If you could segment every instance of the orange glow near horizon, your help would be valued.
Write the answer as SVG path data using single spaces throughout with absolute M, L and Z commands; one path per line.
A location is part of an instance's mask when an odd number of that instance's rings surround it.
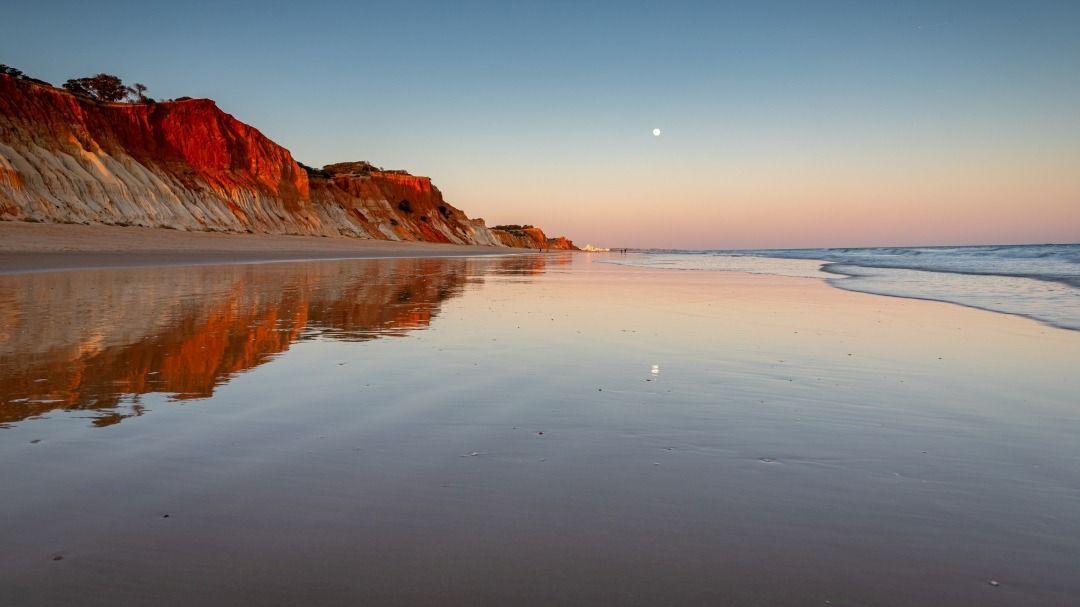
M 924 166 L 864 167 L 848 172 L 809 167 L 750 170 L 728 175 L 721 171 L 696 175 L 690 170 L 641 174 L 634 178 L 563 174 L 558 196 L 540 183 L 512 186 L 508 183 L 456 184 L 444 190 L 449 199 L 492 224 L 517 219 L 541 225 L 550 235 L 566 235 L 579 244 L 617 247 L 696 248 L 786 248 L 845 246 L 940 245 L 1080 242 L 1080 179 L 1071 176 L 1065 167 L 1020 165 L 1009 168 L 981 163 L 968 166 L 929 166 L 931 159 Z M 514 200 L 506 200 L 506 191 L 514 191 Z

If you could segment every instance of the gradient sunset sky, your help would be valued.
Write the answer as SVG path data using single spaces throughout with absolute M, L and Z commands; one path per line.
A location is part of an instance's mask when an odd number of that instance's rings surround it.
M 16 2 L 5 6 L 0 24 L 0 61 L 54 83 L 102 71 L 147 84 L 153 97 L 205 96 L 291 150 L 299 161 L 313 165 L 359 159 L 432 177 L 450 202 L 490 224 L 533 223 L 583 244 L 638 247 L 733 248 L 1049 242 L 1080 242 L 1080 1 L 1057 2 L 897 2 L 511 3 L 205 2 Z

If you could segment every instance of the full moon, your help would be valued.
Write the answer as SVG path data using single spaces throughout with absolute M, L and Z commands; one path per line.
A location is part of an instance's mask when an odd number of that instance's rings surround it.
M 661 136 L 661 132 L 662 132 L 660 128 L 655 128 L 652 130 L 652 134 L 657 137 Z

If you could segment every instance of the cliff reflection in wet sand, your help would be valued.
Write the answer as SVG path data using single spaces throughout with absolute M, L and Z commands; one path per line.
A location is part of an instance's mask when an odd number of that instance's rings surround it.
M 0 426 L 62 409 L 92 411 L 95 425 L 106 426 L 143 412 L 139 395 L 151 392 L 169 393 L 173 399 L 205 398 L 235 375 L 269 361 L 298 341 L 317 338 L 358 341 L 401 335 L 426 327 L 438 313 L 441 302 L 461 294 L 474 277 L 478 283 L 485 272 L 529 275 L 543 270 L 544 258 L 536 256 L 488 259 L 412 259 L 192 267 L 188 268 L 100 270 L 0 276 Z

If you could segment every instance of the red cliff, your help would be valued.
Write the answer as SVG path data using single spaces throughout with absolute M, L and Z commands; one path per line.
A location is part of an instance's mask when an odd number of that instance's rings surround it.
M 0 219 L 65 223 L 93 223 L 195 230 L 315 235 L 530 247 L 546 242 L 504 237 L 446 202 L 429 178 L 378 169 L 366 163 L 341 163 L 318 170 L 302 168 L 287 151 L 254 128 L 221 111 L 212 100 L 196 99 L 155 103 L 100 103 L 59 89 L 0 74 Z
M 496 226 L 490 229 L 502 245 L 510 247 L 549 249 L 556 249 L 571 250 L 576 249 L 572 242 L 564 237 L 550 238 L 539 228 L 532 226 L 515 226 Z

